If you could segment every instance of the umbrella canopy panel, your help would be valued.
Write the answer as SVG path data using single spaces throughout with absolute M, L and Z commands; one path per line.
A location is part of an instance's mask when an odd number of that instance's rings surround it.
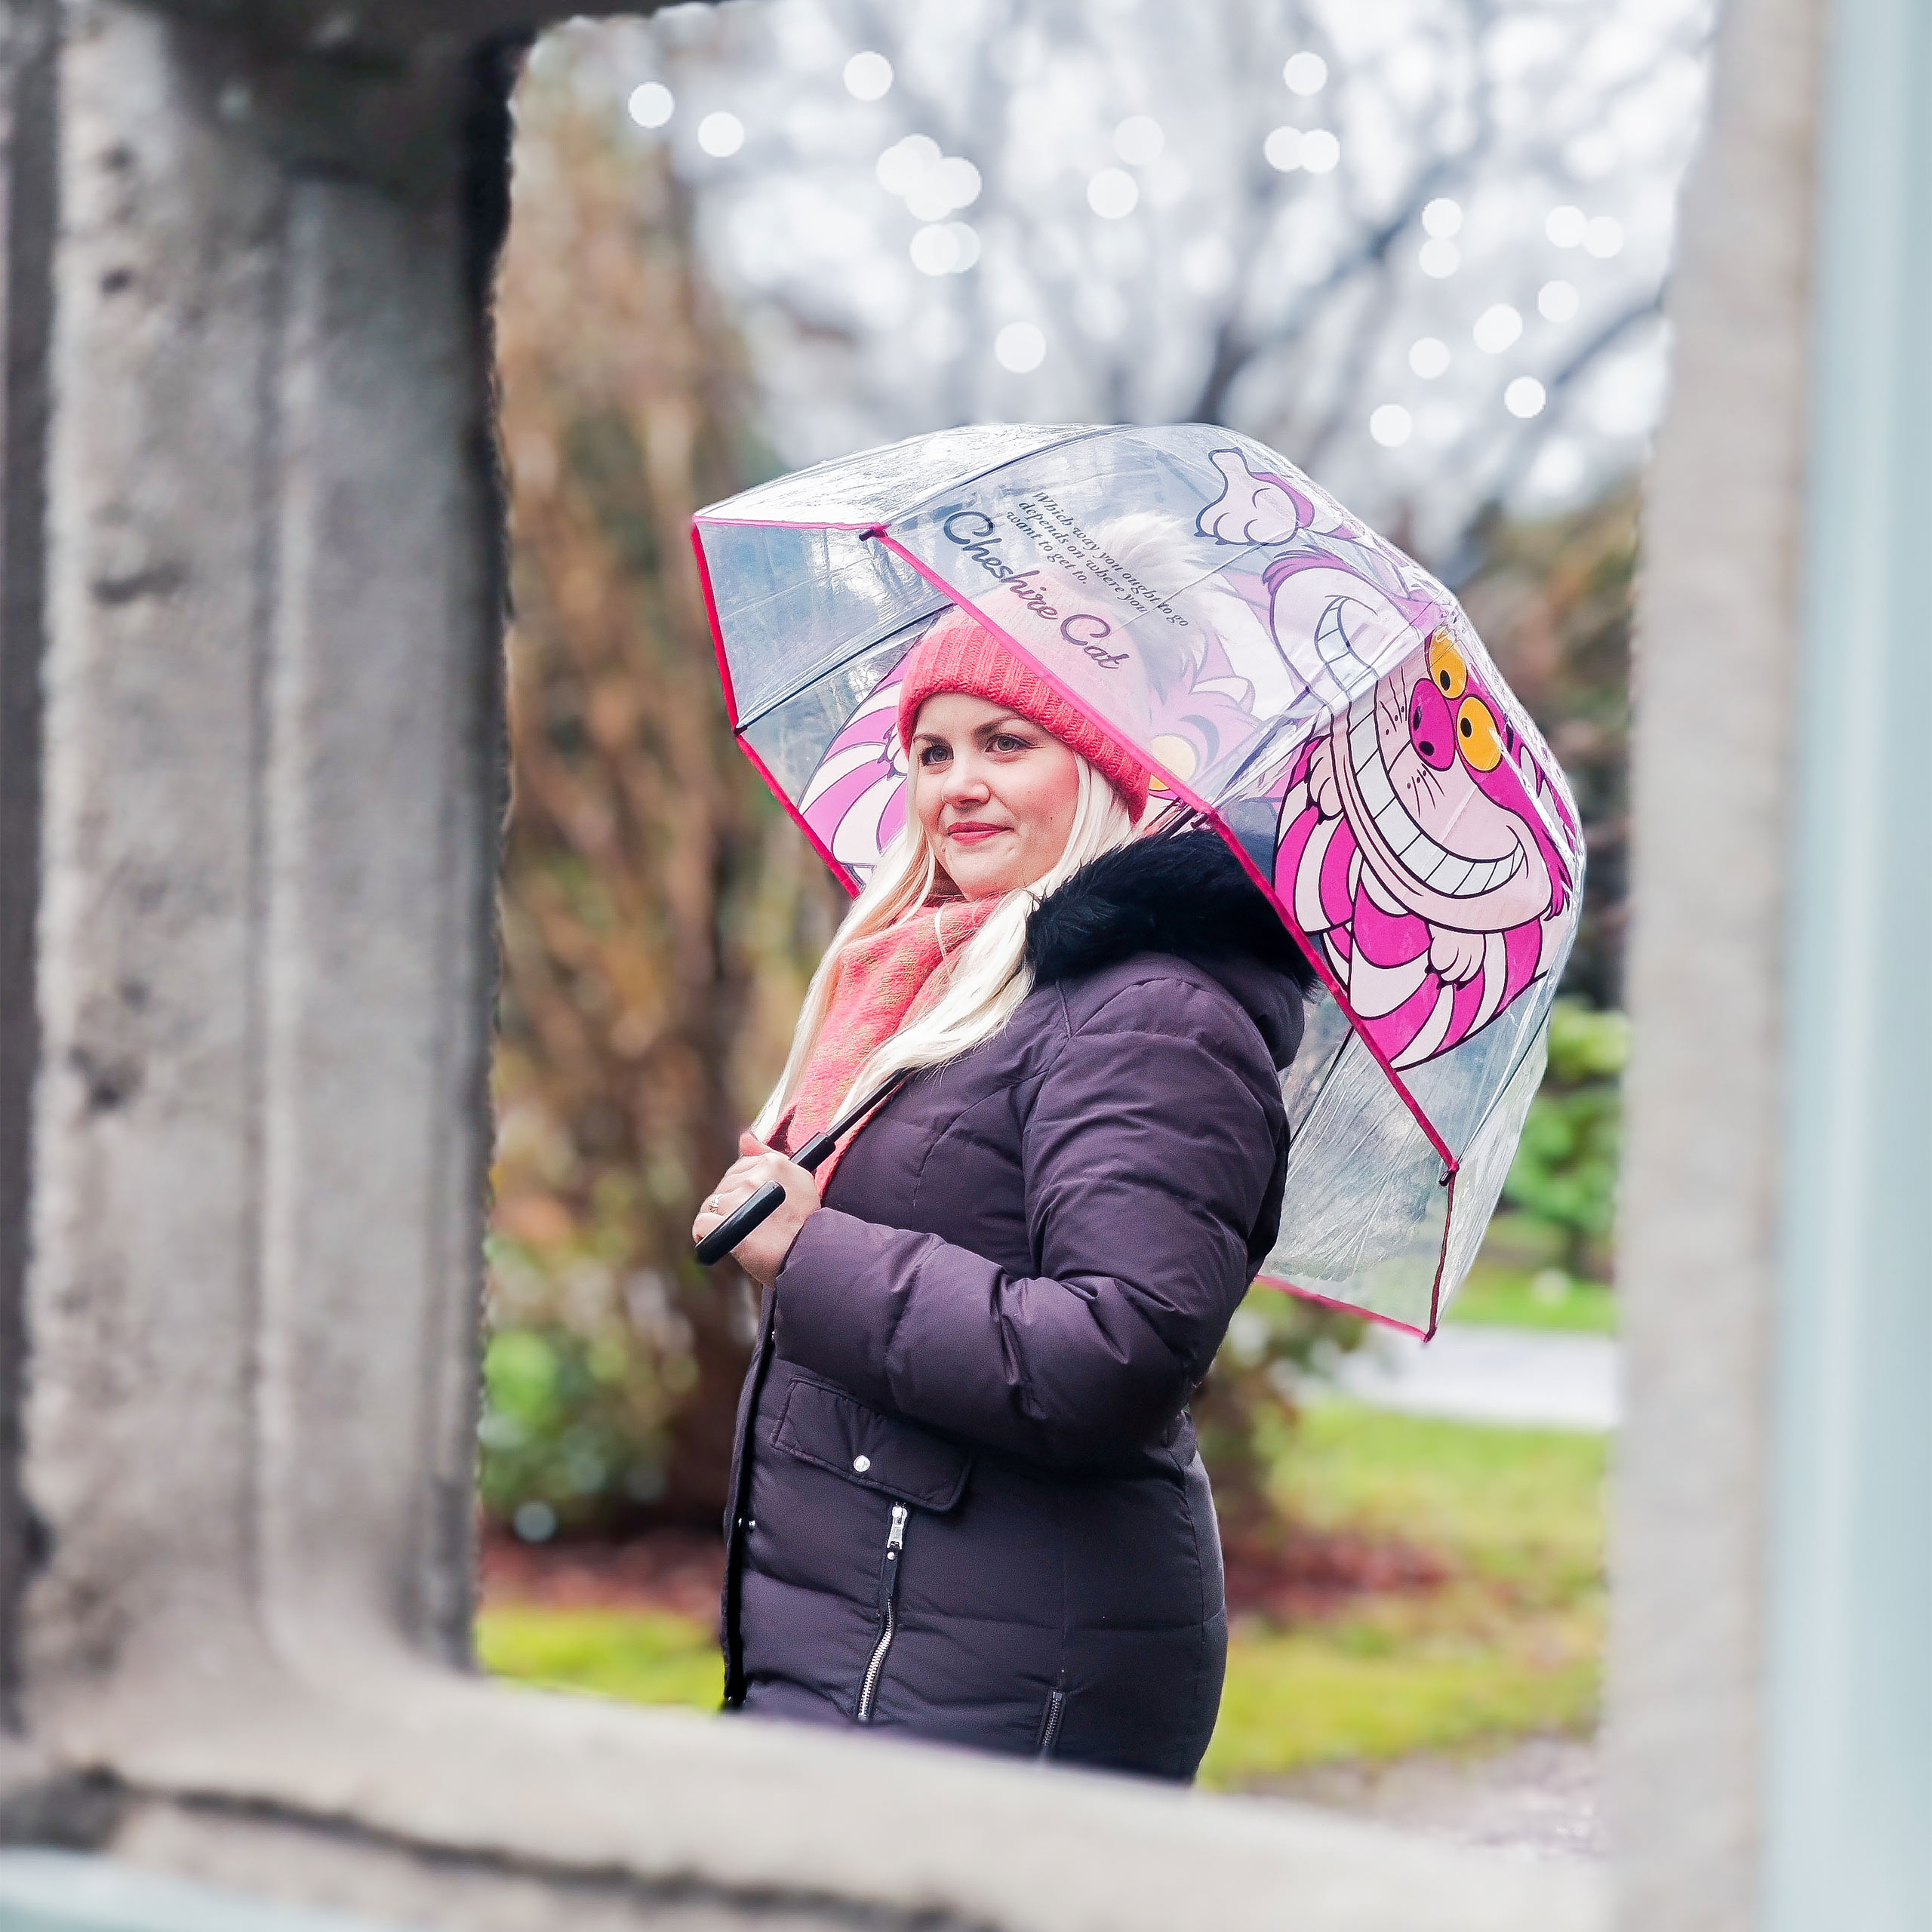
M 1322 974 L 1303 1051 L 1284 1082 L 1294 1139 L 1282 1232 L 1266 1278 L 1427 1334 L 1474 1258 L 1540 1075 L 1548 1010 L 1574 933 L 1584 855 L 1564 776 L 1448 591 L 1272 451 L 1217 426 L 1144 429 L 996 426 L 943 432 L 798 473 L 700 513 L 695 532 L 735 727 L 743 743 L 847 884 L 857 890 L 904 821 L 906 761 L 895 732 L 900 664 L 937 613 L 965 607 L 1149 764 L 1161 793 L 1195 808 L 1243 857 Z

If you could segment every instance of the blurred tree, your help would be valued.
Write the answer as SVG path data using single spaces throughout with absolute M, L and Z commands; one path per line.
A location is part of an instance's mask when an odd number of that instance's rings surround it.
M 1371 519 L 1411 528 L 1426 555 L 1451 558 L 1484 501 L 1576 500 L 1638 460 L 1662 395 L 1659 299 L 1670 257 L 1676 180 L 1697 136 L 1712 11 L 1708 0 L 1226 0 L 1211 8 L 1128 0 L 774 0 L 755 9 L 672 9 L 647 21 L 577 23 L 546 38 L 537 55 L 605 103 L 642 155 L 668 150 L 697 196 L 700 244 L 758 346 L 756 371 L 768 421 L 789 464 L 971 420 L 1221 421 L 1280 448 Z
M 693 262 L 688 198 L 666 167 L 614 149 L 608 117 L 584 112 L 569 87 L 528 76 L 518 95 L 514 216 L 501 269 L 497 310 L 503 443 L 512 479 L 515 621 L 509 641 L 512 795 L 502 897 L 503 984 L 496 1078 L 499 1113 L 485 1495 L 500 1514 L 534 1501 L 528 1534 L 576 1520 L 713 1520 L 722 1507 L 734 1404 L 750 1336 L 745 1285 L 727 1269 L 708 1277 L 690 1258 L 689 1222 L 779 1066 L 805 977 L 831 931 L 841 897 L 731 740 L 688 534 L 691 513 L 768 468 L 743 413 L 749 382 L 739 342 Z

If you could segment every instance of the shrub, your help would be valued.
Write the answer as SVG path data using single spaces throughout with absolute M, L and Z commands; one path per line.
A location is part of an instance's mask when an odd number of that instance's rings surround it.
M 1626 1016 L 1565 999 L 1556 1001 L 1550 1017 L 1548 1071 L 1527 1116 L 1518 1154 L 1505 1185 L 1503 1197 L 1511 1206 L 1560 1232 L 1564 1264 L 1571 1273 L 1585 1275 L 1607 1274 L 1620 1148 L 1621 1104 L 1620 1078 L 1629 1055 L 1629 1025 Z
M 612 1530 L 662 1512 L 675 1431 L 699 1371 L 693 1330 L 662 1278 L 645 1269 L 623 1277 L 592 1257 L 580 1255 L 550 1271 L 517 1243 L 497 1235 L 489 1244 L 494 1326 L 485 1352 L 479 1491 L 486 1515 L 530 1540 L 543 1541 L 561 1530 Z
M 1266 1285 L 1252 1287 L 1235 1316 L 1207 1379 L 1195 1392 L 1192 1404 L 1201 1454 L 1214 1484 L 1217 1512 L 1230 1536 L 1265 1534 L 1275 1517 L 1270 1494 L 1272 1473 L 1294 1426 L 1296 1374 L 1357 1346 L 1367 1324 L 1363 1321 Z

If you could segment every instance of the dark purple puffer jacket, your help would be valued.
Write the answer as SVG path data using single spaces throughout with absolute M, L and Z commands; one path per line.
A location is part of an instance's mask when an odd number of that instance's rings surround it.
M 740 1404 L 723 1620 L 727 1704 L 770 1715 L 872 1726 L 923 1738 L 1186 1780 L 1207 1747 L 1218 1709 L 1226 1644 L 1220 1548 L 1211 1496 L 1186 1406 L 1277 1230 L 1287 1140 L 1278 1077 L 1300 1042 L 1308 966 L 1226 846 L 1207 832 L 1135 844 L 1090 865 L 1037 909 L 1028 928 L 1035 987 L 1000 1035 L 946 1066 L 917 1075 L 854 1140 L 766 1300 L 760 1341 Z

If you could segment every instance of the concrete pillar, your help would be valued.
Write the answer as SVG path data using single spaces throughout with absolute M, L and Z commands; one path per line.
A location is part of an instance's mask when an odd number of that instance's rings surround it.
M 1673 395 L 1647 483 L 1636 678 L 1630 992 L 1635 1054 L 1627 1080 L 1620 1269 L 1627 1377 L 1613 1543 L 1609 1790 L 1623 1926 L 1632 1932 L 1743 1932 L 1758 1924 L 1771 1341 L 1783 1158 L 1781 1109 L 1791 1010 L 1785 974 L 1793 702 L 1799 635 L 1813 285 L 1813 216 L 1821 0 L 1734 0 L 1724 17 L 1709 132 L 1686 195 L 1670 308 L 1675 333 Z
M 1932 1047 L 1924 999 L 1932 885 L 1925 851 L 1923 598 L 1932 402 L 1924 343 L 1932 242 L 1925 195 L 1932 20 L 1909 0 L 1735 0 L 1725 20 L 1713 126 L 1687 212 L 1675 296 L 1676 392 L 1650 485 L 1638 701 L 1635 922 L 1631 977 L 1638 1054 L 1629 1084 L 1624 1248 L 1630 1378 L 1616 1545 L 1613 1762 L 1622 1924 L 1648 1932 L 1810 1927 L 1835 1918 L 1869 1932 L 1907 1932 L 1932 1914 L 1924 1822 L 1932 1800 L 1932 1415 L 1924 1396 L 1932 1304 L 1923 1212 Z
M 1932 1921 L 1932 1866 L 1925 1842 L 1932 1807 L 1932 1260 L 1924 1206 L 1932 1161 L 1932 854 L 1927 854 L 1926 577 L 1932 504 L 1932 371 L 1926 345 L 1932 290 L 1932 211 L 1925 198 L 1932 134 L 1923 106 L 1932 82 L 1932 15 L 1912 0 L 1832 0 L 1824 72 L 1810 471 L 1802 543 L 1802 646 L 1794 700 L 1789 993 L 1770 1546 L 1764 1925 L 1784 1932 L 1838 1921 L 1868 1932 L 1912 1932 Z
M 31 1140 L 29 1126 L 38 1050 L 33 942 L 39 888 L 39 785 L 48 339 L 51 316 L 54 124 L 54 32 L 51 4 L 15 5 L 0 17 L 0 1736 L 19 1724 L 18 1601 L 30 1553 L 29 1523 L 19 1482 Z
M 192 1698 L 290 1648 L 393 1644 L 460 1656 L 467 1639 L 469 1498 L 497 778 L 499 614 L 485 346 L 470 265 L 463 132 L 478 76 L 456 47 L 369 85 L 323 73 L 294 112 L 286 65 L 235 38 L 122 5 L 71 8 L 60 65 L 59 221 L 47 466 L 44 795 L 26 1494 L 51 1536 L 26 1606 L 23 1651 L 42 1708 L 118 1703 L 131 1681 Z M 315 100 L 331 85 L 385 124 L 385 141 L 350 155 Z

